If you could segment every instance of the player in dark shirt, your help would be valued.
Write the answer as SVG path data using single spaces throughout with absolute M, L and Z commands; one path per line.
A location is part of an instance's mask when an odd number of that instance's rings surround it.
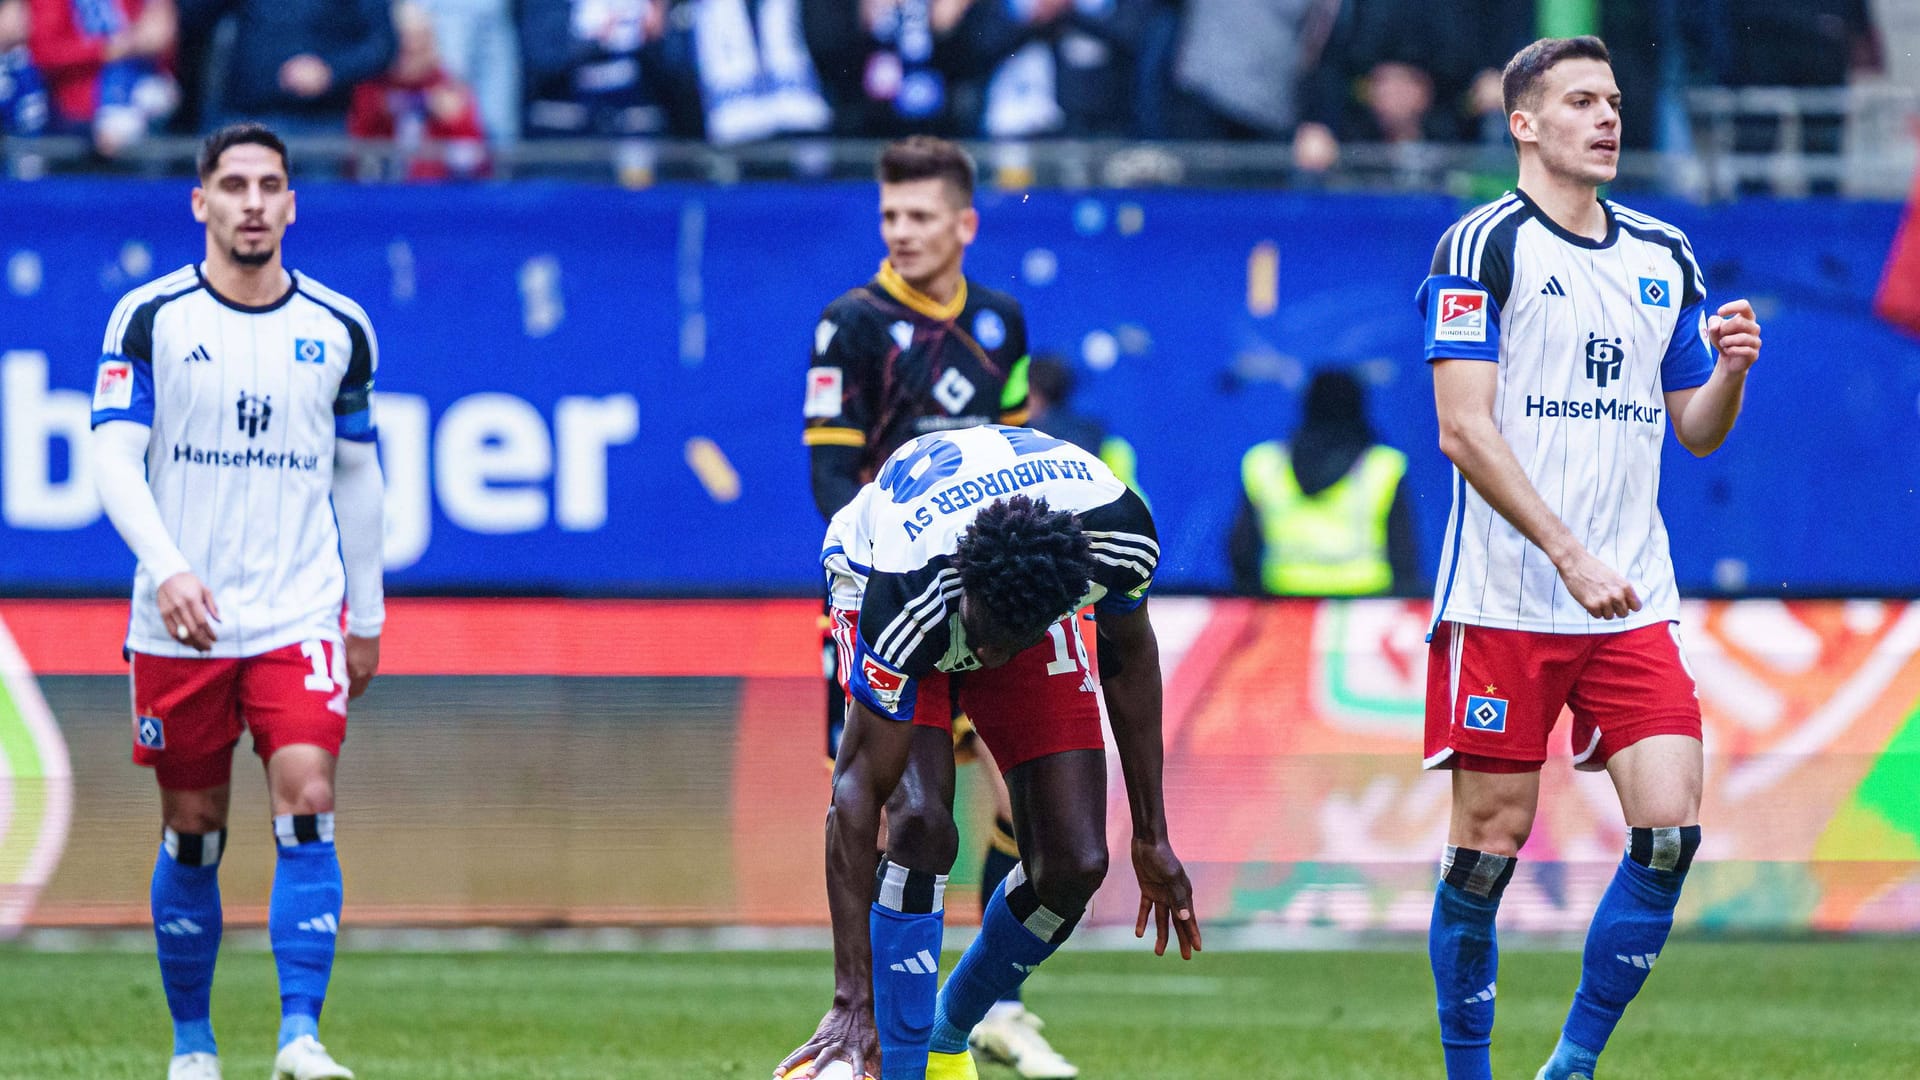
M 872 280 L 841 295 L 826 308 L 815 330 L 813 361 L 808 373 L 803 440 L 811 449 L 813 495 L 823 517 L 831 518 L 900 444 L 918 435 L 987 423 L 1023 424 L 1027 413 L 1027 336 L 1024 315 L 1015 299 L 964 277 L 961 260 L 979 225 L 972 204 L 972 166 L 957 146 L 924 136 L 891 145 L 880 160 L 881 232 L 889 253 Z

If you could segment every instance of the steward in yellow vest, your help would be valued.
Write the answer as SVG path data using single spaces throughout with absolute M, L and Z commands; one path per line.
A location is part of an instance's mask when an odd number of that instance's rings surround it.
M 1229 547 L 1239 592 L 1295 596 L 1366 596 L 1410 591 L 1418 584 L 1411 517 L 1402 490 L 1408 461 L 1403 453 L 1376 443 L 1364 415 L 1364 393 L 1358 381 L 1344 372 L 1317 375 L 1307 392 L 1304 421 L 1290 442 L 1268 441 L 1249 449 L 1241 462 L 1242 506 Z

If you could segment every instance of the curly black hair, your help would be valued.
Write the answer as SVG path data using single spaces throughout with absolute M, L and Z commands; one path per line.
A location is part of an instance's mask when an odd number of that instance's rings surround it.
M 1014 495 L 985 506 L 959 540 L 953 560 L 966 594 L 985 608 L 997 629 L 1005 631 L 1014 642 L 1040 635 L 1050 623 L 1071 611 L 1087 590 L 1094 570 L 1089 541 L 1072 513 L 1051 510 L 1044 499 L 1036 501 L 1024 495 Z

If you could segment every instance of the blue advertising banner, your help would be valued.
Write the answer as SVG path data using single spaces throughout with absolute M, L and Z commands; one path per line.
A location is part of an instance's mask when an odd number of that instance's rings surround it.
M 389 484 L 387 559 L 393 589 L 600 593 L 810 593 L 821 522 L 808 491 L 800 409 L 814 328 L 826 303 L 871 275 L 881 256 L 874 193 L 866 186 L 663 187 L 639 192 L 549 184 L 427 188 L 303 186 L 287 262 L 363 304 L 382 346 L 376 408 Z M 1447 198 L 1207 192 L 984 194 L 968 271 L 1026 304 L 1035 350 L 1060 352 L 1081 370 L 1080 407 L 1131 440 L 1163 534 L 1163 588 L 1216 589 L 1228 584 L 1224 540 L 1238 500 L 1238 460 L 1247 447 L 1292 429 L 1306 379 L 1322 366 L 1358 366 L 1374 389 L 1370 412 L 1384 440 L 1408 451 L 1425 567 L 1436 561 L 1448 505 L 1449 467 L 1439 452 L 1413 297 L 1442 231 L 1465 207 Z M 1870 539 L 1920 536 L 1920 345 L 1873 319 L 1868 306 L 1899 212 L 1890 204 L 1755 201 L 1708 208 L 1650 200 L 1637 206 L 1690 232 L 1715 300 L 1750 296 L 1765 327 L 1766 348 L 1738 430 L 1722 453 L 1697 462 L 1670 440 L 1662 497 L 1683 587 L 1691 590 L 1920 591 L 1920 563 Z M 133 561 L 99 511 L 88 472 L 88 397 L 107 317 L 121 293 L 202 255 L 185 182 L 44 181 L 0 186 L 0 592 L 121 592 Z

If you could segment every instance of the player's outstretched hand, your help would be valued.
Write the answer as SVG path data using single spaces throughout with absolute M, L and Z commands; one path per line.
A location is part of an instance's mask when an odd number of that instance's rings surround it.
M 1194 952 L 1202 950 L 1201 933 L 1193 908 L 1192 888 L 1183 866 L 1169 844 L 1148 842 L 1137 838 L 1132 842 L 1132 857 L 1142 896 L 1136 927 L 1136 937 L 1143 937 L 1151 915 L 1156 931 L 1155 955 L 1164 955 L 1169 941 L 1169 921 L 1177 935 L 1181 957 L 1190 960 Z
M 877 1032 L 870 1008 L 855 1008 L 836 1003 L 824 1017 L 809 1040 L 783 1060 L 773 1073 L 775 1080 L 779 1080 L 801 1066 L 811 1064 L 811 1069 L 795 1074 L 799 1076 L 816 1075 L 833 1061 L 847 1061 L 855 1078 L 879 1074 L 880 1060 Z
M 212 624 L 220 618 L 213 594 L 192 572 L 184 571 L 170 577 L 160 585 L 157 591 L 157 605 L 166 631 L 177 640 L 203 652 L 211 649 L 217 637 Z
M 1580 550 L 1559 568 L 1560 575 L 1570 594 L 1593 617 L 1601 619 L 1625 618 L 1642 608 L 1642 602 L 1629 582 L 1609 566 L 1586 551 Z
M 1722 305 L 1717 314 L 1709 318 L 1707 327 L 1708 337 L 1723 363 L 1733 373 L 1742 373 L 1750 369 L 1757 360 L 1761 345 L 1760 328 L 1751 305 L 1746 299 L 1738 299 Z
M 380 639 L 376 637 L 363 637 L 348 635 L 346 639 L 346 661 L 349 683 L 348 694 L 349 700 L 356 699 L 364 693 L 378 669 L 380 653 Z

